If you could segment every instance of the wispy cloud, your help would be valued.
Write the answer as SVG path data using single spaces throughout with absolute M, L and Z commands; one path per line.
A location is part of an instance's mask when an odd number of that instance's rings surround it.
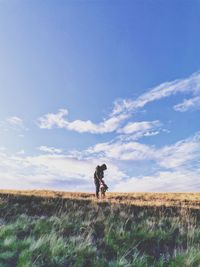
M 182 112 L 189 111 L 187 110 L 199 109 L 200 107 L 200 96 L 198 96 L 188 99 L 184 99 L 184 101 L 183 102 L 178 104 L 174 106 L 174 110 Z
M 97 124 L 94 123 L 89 120 L 85 121 L 80 120 L 76 120 L 71 122 L 68 121 L 66 117 L 68 114 L 68 110 L 64 109 L 60 109 L 57 113 L 50 113 L 43 116 L 38 119 L 38 124 L 41 129 L 51 129 L 55 127 L 60 128 L 62 128 L 75 131 L 80 133 L 84 133 L 87 132 L 95 134 L 100 133 L 100 134 L 112 132 L 119 128 L 120 125 L 122 121 L 124 121 L 127 117 L 127 115 L 122 114 L 103 120 L 101 123 Z
M 43 146 L 41 146 L 37 148 L 39 150 L 43 152 L 55 154 L 57 153 L 60 154 L 58 153 L 62 153 L 63 150 L 58 148 Z
M 89 148 L 88 151 L 89 153 L 93 153 L 97 155 L 104 156 L 111 159 L 126 161 L 134 161 L 151 160 L 155 162 L 159 166 L 167 169 L 171 169 L 188 164 L 192 161 L 196 159 L 200 159 L 200 134 L 196 133 L 195 135 L 184 140 L 179 141 L 171 145 L 167 145 L 160 148 L 156 148 L 153 146 L 148 145 L 137 142 L 129 141 L 131 142 L 115 141 L 109 142 L 96 144 L 95 146 Z
M 12 117 L 8 117 L 6 121 L 10 124 L 10 125 L 15 126 L 23 127 L 23 120 L 21 118 L 14 116 Z
M 145 160 L 153 157 L 154 153 L 154 149 L 151 147 L 147 145 L 136 142 L 130 141 L 132 142 L 113 141 L 115 142 L 108 142 L 96 144 L 95 146 L 91 147 L 87 150 L 89 153 L 100 154 L 100 155 L 111 159 L 122 160 L 130 160 L 134 161 L 141 160 Z
M 160 166 L 167 168 L 176 168 L 180 166 L 190 165 L 192 160 L 193 161 L 196 159 L 200 159 L 200 136 L 198 132 L 197 134 L 184 140 L 179 141 L 172 145 L 166 146 L 160 149 L 156 150 L 155 157 Z
M 120 192 L 199 192 L 200 186 L 200 173 L 198 170 L 194 171 L 190 171 L 183 169 L 180 171 L 166 171 L 158 173 L 153 176 L 133 177 L 123 181 L 119 181 L 113 189 L 113 191 Z
M 154 101 L 179 93 L 191 93 L 194 95 L 199 95 L 200 93 L 200 72 L 197 72 L 185 79 L 181 79 L 163 83 L 151 89 L 147 90 L 147 92 L 138 97 L 136 100 L 128 99 L 117 100 L 114 105 L 114 108 L 112 114 L 114 115 L 126 112 L 135 111 L 139 109 L 144 107 L 147 104 Z
M 100 162 L 104 163 L 103 159 L 100 161 L 94 157 L 93 159 L 78 159 L 69 155 L 61 154 L 58 155 L 54 154 L 42 154 L 35 156 L 28 156 L 23 153 L 11 154 L 2 151 L 0 154 L 0 168 L 1 188 L 59 188 L 64 189 L 62 187 L 63 183 L 67 189 L 71 191 L 80 191 L 83 189 L 87 191 L 94 190 L 94 185 L 93 176 L 95 168 Z M 113 163 L 108 161 L 109 167 L 107 174 L 109 177 L 109 184 L 113 184 L 127 176 Z
M 122 127 L 122 123 L 126 120 L 131 117 L 132 113 L 142 108 L 146 105 L 151 102 L 177 94 L 177 93 L 192 94 L 194 97 L 174 106 L 174 110 L 179 111 L 185 111 L 190 108 L 200 106 L 200 72 L 196 72 L 187 78 L 175 80 L 170 82 L 165 82 L 155 87 L 150 89 L 145 93 L 141 95 L 136 99 L 126 99 L 116 100 L 111 114 L 108 114 L 107 118 L 102 120 L 103 121 L 99 123 L 95 123 L 90 120 L 80 120 L 70 121 L 67 119 L 68 111 L 67 109 L 61 109 L 56 113 L 50 113 L 46 114 L 38 119 L 38 124 L 41 129 L 63 128 L 69 130 L 75 131 L 81 133 L 85 133 L 100 134 L 114 132 L 116 131 L 125 133 L 137 131 L 137 127 L 144 131 L 146 127 L 151 127 L 150 122 L 134 123 L 130 123 L 123 128 Z M 154 130 L 154 134 L 150 132 L 145 135 L 149 135 L 158 134 Z
M 130 122 L 122 128 L 121 128 L 116 132 L 120 134 L 117 138 L 124 141 L 137 140 L 143 137 L 154 136 L 160 133 L 162 124 L 157 120 L 153 121 L 146 121 L 134 122 Z
M 5 179 L 1 179 L 1 188 L 58 188 L 62 188 L 62 184 L 71 191 L 89 191 L 94 190 L 93 175 L 96 165 L 106 162 L 109 167 L 106 173 L 107 180 L 109 184 L 114 191 L 192 191 L 199 190 L 200 186 L 200 181 L 198 184 L 199 169 L 191 168 L 191 163 L 200 161 L 200 133 L 196 133 L 195 135 L 170 145 L 159 148 L 135 142 L 130 142 L 124 143 L 119 141 L 107 143 L 98 144 L 84 151 L 78 153 L 72 152 L 56 154 L 55 151 L 58 148 L 52 148 L 48 151 L 47 147 L 43 146 L 46 154 L 41 154 L 34 156 L 30 156 L 24 153 L 9 154 L 6 150 L 0 151 L 0 177 Z M 138 161 L 145 163 L 146 160 L 153 161 L 158 166 L 154 175 L 144 175 L 142 170 L 140 176 L 130 176 L 120 169 L 121 163 L 127 161 L 132 163 Z M 23 179 L 23 185 L 20 183 Z
M 130 122 L 124 127 L 118 130 L 118 133 L 127 134 L 132 134 L 138 132 L 147 132 L 147 130 L 154 129 L 156 127 L 160 126 L 160 122 L 157 120 L 155 121 L 148 121 L 134 122 Z
M 60 109 L 57 113 L 50 113 L 43 116 L 38 119 L 38 124 L 41 129 L 52 129 L 54 127 L 62 128 L 66 128 L 68 124 L 68 123 L 65 118 L 68 114 L 68 110 L 64 109 Z
M 25 131 L 23 130 L 27 131 L 28 129 L 25 125 L 23 119 L 17 116 L 13 116 L 6 118 L 5 121 L 2 122 L 2 124 L 4 128 L 4 129 L 8 128 L 18 131 Z
M 23 150 L 19 150 L 17 153 L 17 155 L 24 155 L 25 153 L 26 152 L 22 149 Z

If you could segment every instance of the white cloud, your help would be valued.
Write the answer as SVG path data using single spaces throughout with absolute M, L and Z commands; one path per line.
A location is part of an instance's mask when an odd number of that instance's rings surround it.
M 57 114 L 56 112 L 55 114 L 51 113 L 47 114 L 39 118 L 38 123 L 39 127 L 42 129 L 52 129 L 53 127 L 62 128 L 79 132 L 79 133 L 83 133 L 87 132 L 95 134 L 100 133 L 100 134 L 112 132 L 116 130 L 120 126 L 121 122 L 125 120 L 128 116 L 123 114 L 116 116 L 103 120 L 104 121 L 98 124 L 93 123 L 89 120 L 85 121 L 80 120 L 76 120 L 71 122 L 68 121 L 66 117 L 68 115 L 68 111 L 65 109 L 60 109 Z
M 99 164 L 99 160 L 98 160 L 94 158 L 89 160 L 86 158 L 85 160 L 68 157 L 67 155 L 38 155 L 40 156 L 28 157 L 27 156 L 26 160 L 30 166 L 33 166 L 46 169 L 49 173 L 53 174 L 56 176 L 54 177 L 59 176 L 63 177 L 63 179 L 71 178 L 76 179 L 91 180 L 91 176 L 93 179 L 93 175 L 95 167 Z M 124 175 L 115 165 L 110 162 L 108 162 L 109 168 L 108 174 L 109 173 L 111 177 L 110 179 L 113 181 L 121 179 Z
M 79 159 L 73 158 L 63 154 L 59 155 L 46 154 L 34 156 L 27 156 L 22 153 L 14 154 L 10 155 L 4 152 L 0 152 L 0 188 L 48 188 L 60 188 L 63 190 L 77 191 L 86 190 L 94 190 L 93 174 L 96 166 L 104 162 L 104 159 Z M 116 165 L 109 161 L 107 163 L 109 167 L 105 174 L 105 178 L 109 177 L 109 184 L 116 183 L 126 176 Z
M 184 112 L 190 109 L 199 109 L 200 107 L 200 96 L 198 96 L 188 99 L 183 99 L 185 100 L 181 103 L 174 106 L 174 109 L 177 111 Z
M 128 99 L 124 99 L 115 101 L 113 110 L 109 116 L 100 123 L 94 123 L 89 120 L 76 120 L 71 122 L 67 119 L 68 111 L 67 109 L 61 109 L 56 113 L 49 113 L 43 116 L 38 119 L 38 124 L 41 129 L 51 129 L 55 127 L 75 131 L 81 133 L 85 133 L 100 134 L 113 132 L 115 131 L 124 132 L 125 134 L 134 132 L 140 129 L 144 131 L 146 126 L 146 131 L 150 126 L 149 122 L 141 122 L 141 125 L 137 122 L 130 123 L 123 128 L 120 129 L 122 122 L 129 118 L 133 112 L 144 107 L 146 104 L 178 93 L 191 94 L 195 96 L 190 99 L 186 100 L 182 103 L 174 106 L 175 111 L 185 111 L 192 107 L 192 108 L 200 106 L 200 72 L 197 72 L 188 77 L 188 78 L 176 80 L 169 82 L 165 82 L 149 90 L 145 93 L 139 96 L 136 100 Z M 138 139 L 141 134 L 138 133 L 134 139 Z M 148 135 L 153 135 L 150 131 Z
M 28 156 L 23 153 L 11 154 L 10 156 L 6 150 L 0 151 L 0 188 L 59 188 L 72 191 L 94 191 L 93 175 L 96 165 L 104 163 L 108 164 L 108 169 L 105 174 L 105 179 L 112 191 L 196 191 L 200 189 L 200 182 L 198 182 L 199 173 L 199 168 L 192 167 L 196 161 L 197 164 L 200 159 L 200 132 L 193 136 L 175 143 L 158 149 L 153 146 L 132 142 L 123 143 L 118 141 L 114 143 L 104 143 L 98 144 L 82 152 L 72 152 L 67 155 L 63 154 L 51 154 L 52 150 L 46 152 L 49 154 L 43 154 L 32 156 Z M 130 165 L 135 161 L 141 161 L 144 165 L 146 160 L 153 161 L 157 164 L 155 175 L 143 175 L 143 170 L 141 170 L 141 175 L 131 179 L 125 172 L 120 169 L 123 165 L 123 162 L 128 161 Z
M 4 130 L 5 131 L 9 131 L 9 129 L 11 129 L 17 131 L 25 131 L 23 130 L 27 131 L 28 129 L 29 128 L 25 127 L 23 119 L 19 117 L 15 116 L 12 116 L 7 118 L 4 120 L 6 121 L 2 121 L 0 126 L 2 126 Z M 22 137 L 22 135 L 19 135 L 17 136 Z
M 157 120 L 153 121 L 148 121 L 134 122 L 130 122 L 125 126 L 117 131 L 119 133 L 123 135 L 118 136 L 119 139 L 124 141 L 137 140 L 143 137 L 152 136 L 156 135 L 160 133 L 161 128 L 160 128 L 162 124 Z
M 43 151 L 41 152 L 52 153 L 53 154 L 57 153 L 59 153 L 57 154 L 62 153 L 63 150 L 58 148 L 44 146 L 40 146 L 39 148 L 38 146 L 38 150 Z
M 152 176 L 147 176 L 141 177 L 131 178 L 125 181 L 122 181 L 116 184 L 116 185 L 113 189 L 113 191 L 118 192 L 199 192 L 200 188 L 200 172 L 198 171 L 190 171 L 182 169 L 183 170 L 177 171 L 168 171 L 157 173 L 156 175 Z
M 100 143 L 88 149 L 88 153 L 104 156 L 111 159 L 126 161 L 135 161 L 150 160 L 155 162 L 158 166 L 170 169 L 176 168 L 180 166 L 188 165 L 196 159 L 200 159 L 200 134 L 196 133 L 195 135 L 184 140 L 179 141 L 171 145 L 167 145 L 160 148 L 156 148 L 153 146 L 148 145 L 137 142 L 130 141 L 128 142 L 116 141 L 104 143 Z
M 139 109 L 144 107 L 147 104 L 156 100 L 162 99 L 163 98 L 168 97 L 177 93 L 191 93 L 195 95 L 199 95 L 200 91 L 200 72 L 197 72 L 188 77 L 189 78 L 183 79 L 175 80 L 171 82 L 166 82 L 159 85 L 149 90 L 145 93 L 140 96 L 135 100 L 127 99 L 119 100 L 115 102 L 114 107 L 112 114 L 114 115 L 126 112 L 135 111 Z
M 172 145 L 163 147 L 163 148 L 157 150 L 155 154 L 156 158 L 159 163 L 159 165 L 164 167 L 167 168 L 176 168 L 180 166 L 186 165 L 190 163 L 194 160 L 198 158 L 200 158 L 200 144 L 198 134 L 194 135 L 194 136 L 184 140 L 179 141 L 176 143 Z
M 120 135 L 116 138 L 124 142 L 131 141 L 135 141 L 141 138 L 146 137 L 158 135 L 160 133 L 160 129 L 159 131 L 148 130 L 150 131 L 140 131 L 133 134 L 124 135 Z
M 154 155 L 154 148 L 147 145 L 136 142 L 130 141 L 132 142 L 126 142 L 126 143 L 119 141 L 116 142 L 112 143 L 113 142 L 107 143 L 103 143 L 97 144 L 93 147 L 90 147 L 88 150 L 89 153 L 95 153 L 93 154 L 99 153 L 104 156 L 108 158 L 120 160 L 131 160 L 135 161 L 136 160 L 140 160 L 151 159 Z
M 15 126 L 23 127 L 23 120 L 20 118 L 16 116 L 12 116 L 14 117 L 8 117 L 6 121 L 10 124 L 10 125 Z
M 54 127 L 62 128 L 66 128 L 68 124 L 64 117 L 68 115 L 68 110 L 64 109 L 60 109 L 57 114 L 50 113 L 43 116 L 38 119 L 38 123 L 40 128 L 43 129 L 52 129 Z
M 200 150 L 199 133 L 189 138 L 158 148 L 152 145 L 143 144 L 135 141 L 144 136 L 150 136 L 157 135 L 161 130 L 162 123 L 157 120 L 150 121 L 130 122 L 126 125 L 121 124 L 129 118 L 132 112 L 144 107 L 148 103 L 179 93 L 184 93 L 193 94 L 192 98 L 185 100 L 181 103 L 174 106 L 175 111 L 185 111 L 189 109 L 198 107 L 200 100 L 200 73 L 196 73 L 185 79 L 164 83 L 139 96 L 136 100 L 123 100 L 115 102 L 115 106 L 111 115 L 104 119 L 99 123 L 95 123 L 89 120 L 80 120 L 68 121 L 68 110 L 64 109 L 60 109 L 57 113 L 50 113 L 43 116 L 38 119 L 38 124 L 40 128 L 45 129 L 60 128 L 75 131 L 81 133 L 87 132 L 95 134 L 99 134 L 115 132 L 119 135 L 109 142 L 97 144 L 83 151 L 71 151 L 66 156 L 61 149 L 52 147 L 41 146 L 37 149 L 47 154 L 32 156 L 27 156 L 23 152 L 13 155 L 8 155 L 4 151 L 0 151 L 0 178 L 2 178 L 0 185 L 27 186 L 34 187 L 49 186 L 58 182 L 68 183 L 71 189 L 73 184 L 75 190 L 80 187 L 87 189 L 93 181 L 93 172 L 97 164 L 106 162 L 109 166 L 108 170 L 106 173 L 110 179 L 109 183 L 116 185 L 115 189 L 137 191 L 160 191 L 187 190 L 192 190 L 195 184 L 195 180 L 198 176 L 198 171 L 193 170 L 192 166 L 196 161 L 200 160 Z M 144 165 L 146 161 L 153 162 L 150 167 L 156 165 L 156 171 L 158 171 L 155 176 L 143 176 L 131 179 L 117 166 L 125 166 L 122 164 L 131 164 L 140 160 Z M 7 118 L 7 123 L 13 127 L 24 127 L 23 120 L 16 116 Z M 181 179 L 184 183 L 180 187 Z
M 130 122 L 124 127 L 118 130 L 119 133 L 128 134 L 130 134 L 138 132 L 144 132 L 142 133 L 146 132 L 146 131 L 156 127 L 160 126 L 160 123 L 157 119 L 156 121 L 148 121 L 134 122 Z
M 19 151 L 16 153 L 19 155 L 24 155 L 25 153 L 25 151 L 23 149 Z
M 159 134 L 159 131 L 148 131 L 144 133 L 144 136 L 154 136 Z

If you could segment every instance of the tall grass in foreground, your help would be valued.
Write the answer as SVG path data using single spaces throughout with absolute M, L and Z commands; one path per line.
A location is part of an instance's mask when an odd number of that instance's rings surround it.
M 104 202 L 98 203 L 86 200 L 54 198 L 47 198 L 28 196 L 18 196 L 1 194 L 0 197 L 0 267 L 37 267 L 107 267 L 123 267 L 166 266 L 176 267 L 191 266 L 200 266 L 200 225 L 199 221 L 200 215 L 200 210 L 183 209 L 172 207 L 149 207 L 147 206 L 139 207 L 131 205 L 123 205 Z

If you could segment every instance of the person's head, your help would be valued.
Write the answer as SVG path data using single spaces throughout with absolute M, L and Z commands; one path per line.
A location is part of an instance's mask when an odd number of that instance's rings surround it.
M 102 164 L 101 166 L 102 170 L 106 170 L 107 168 L 106 164 Z

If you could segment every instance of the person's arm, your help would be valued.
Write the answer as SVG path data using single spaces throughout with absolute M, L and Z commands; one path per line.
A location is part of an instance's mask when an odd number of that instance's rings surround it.
M 98 179 L 101 184 L 101 178 L 102 180 L 100 173 L 100 172 L 97 168 L 96 172 L 96 176 Z

